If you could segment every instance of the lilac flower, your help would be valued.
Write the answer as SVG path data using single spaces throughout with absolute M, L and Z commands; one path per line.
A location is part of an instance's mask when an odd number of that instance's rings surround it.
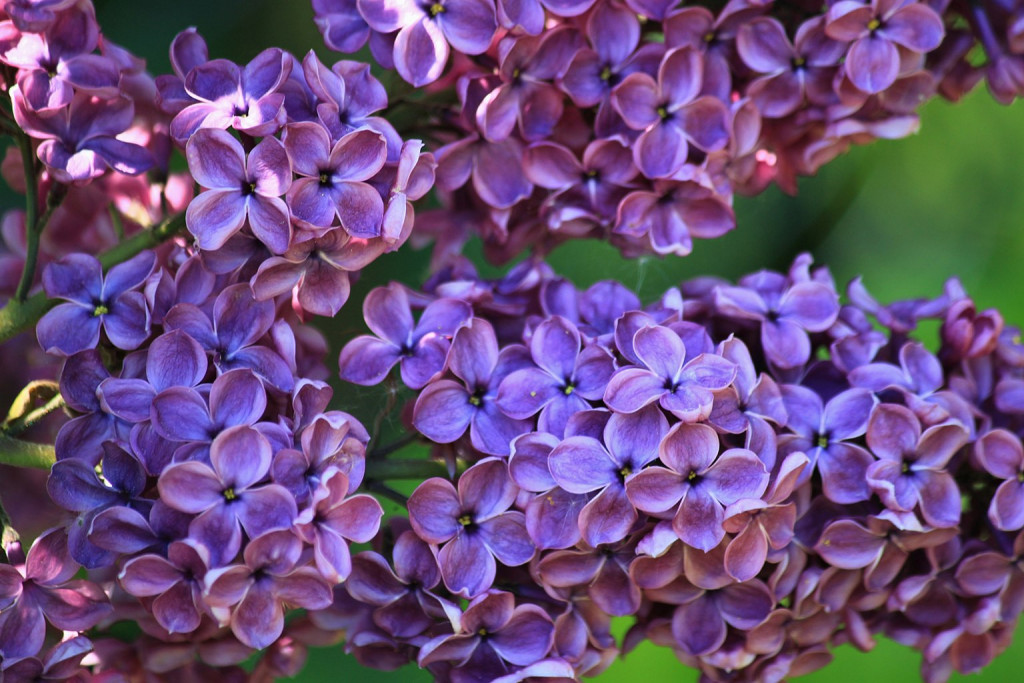
M 255 301 L 250 287 L 244 283 L 226 287 L 217 297 L 212 308 L 212 318 L 193 304 L 181 303 L 174 306 L 164 318 L 165 330 L 183 330 L 213 356 L 214 364 L 221 373 L 238 368 L 249 368 L 272 386 L 284 391 L 290 391 L 294 383 L 293 373 L 283 358 L 272 349 L 255 343 L 271 330 L 274 320 L 274 307 L 271 301 Z
M 75 680 L 89 675 L 82 666 L 82 660 L 93 650 L 93 643 L 84 636 L 77 636 L 60 642 L 50 648 L 42 659 L 31 657 L 21 659 L 4 669 L 5 681 L 56 681 Z
M 525 149 L 523 161 L 524 170 L 530 182 L 547 189 L 571 192 L 566 196 L 574 198 L 579 196 L 583 204 L 590 207 L 600 216 L 614 217 L 621 200 L 638 171 L 632 161 L 632 154 L 623 143 L 615 139 L 602 139 L 591 142 L 584 151 L 581 162 L 567 147 L 551 142 L 538 142 Z
M 746 345 L 736 337 L 724 341 L 721 346 L 721 355 L 737 365 L 737 374 L 732 386 L 733 392 L 723 391 L 716 395 L 709 420 L 716 428 L 735 433 L 759 429 L 761 422 L 770 421 L 778 425 L 786 424 L 788 418 L 781 388 L 771 376 L 763 372 L 758 375 Z M 770 467 L 775 463 L 765 463 Z
M 819 16 L 802 23 L 797 31 L 795 41 L 791 43 L 782 24 L 775 18 L 759 17 L 739 28 L 736 39 L 736 50 L 745 64 L 755 71 L 764 75 L 752 82 L 746 92 L 757 105 L 763 117 L 778 118 L 794 113 L 807 99 L 813 104 L 824 105 L 835 99 L 832 83 L 836 65 L 846 52 L 846 45 L 828 38 L 824 32 L 824 17 Z
M 497 15 L 500 23 L 503 27 L 511 29 L 520 28 L 529 35 L 541 34 L 544 24 L 547 10 L 560 17 L 575 17 L 583 14 L 595 4 L 595 0 L 497 0 Z
M 530 537 L 537 549 L 566 548 L 577 544 L 581 538 L 579 519 L 582 510 L 588 502 L 588 495 L 571 493 L 559 487 L 551 474 L 548 464 L 550 453 L 559 444 L 560 439 L 547 432 L 533 432 L 516 438 L 511 445 L 512 452 L 509 461 L 509 473 L 520 489 L 537 494 L 524 506 L 525 526 Z M 569 435 L 574 432 L 570 421 Z
M 313 495 L 310 506 L 301 513 L 295 521 L 302 539 L 313 546 L 315 564 L 321 575 L 332 583 L 340 583 L 348 577 L 352 569 L 351 558 L 347 542 L 367 543 L 377 534 L 383 510 L 378 502 L 371 496 L 365 494 L 347 497 L 350 490 L 348 477 L 341 470 L 333 470 L 328 472 Z
M 36 151 L 37 156 L 52 172 L 58 182 L 82 184 L 105 173 L 108 168 L 129 175 L 141 174 L 153 166 L 154 159 L 146 148 L 117 138 L 131 125 L 134 115 L 133 102 L 123 97 L 104 99 L 93 96 L 84 91 L 77 92 L 67 107 L 47 116 L 43 116 L 31 110 L 18 85 L 10 89 L 15 119 L 20 127 L 32 137 L 42 140 Z
M 732 209 L 726 201 L 711 190 L 694 182 L 682 182 L 674 180 L 659 180 L 654 183 L 652 190 L 636 190 L 631 192 L 620 202 L 613 230 L 614 234 L 629 237 L 646 237 L 655 253 L 664 254 L 688 255 L 693 249 L 692 238 L 711 239 L 719 237 L 732 230 L 736 226 L 735 216 Z
M 231 427 L 254 425 L 262 416 L 267 406 L 266 394 L 262 382 L 251 370 L 241 368 L 229 371 L 217 378 L 209 389 L 208 399 L 191 387 L 181 386 L 171 387 L 161 392 L 152 399 L 150 409 L 154 428 L 162 437 L 179 442 L 191 442 L 208 443 L 224 430 Z
M 911 511 L 918 507 L 926 522 L 935 527 L 952 527 L 959 523 L 961 510 L 960 493 L 955 481 L 946 468 L 949 461 L 967 441 L 968 435 L 963 426 L 952 422 L 929 427 L 922 433 L 920 422 L 908 408 L 894 404 L 880 404 L 874 410 L 869 421 L 866 437 L 869 447 L 879 459 L 868 468 L 866 474 L 869 485 L 887 507 L 899 511 Z
M 584 47 L 576 52 L 560 81 L 561 86 L 578 107 L 592 107 L 600 104 L 602 109 L 606 107 L 611 91 L 626 76 L 636 70 L 638 63 L 643 64 L 637 53 L 641 30 L 636 13 L 621 5 L 610 3 L 598 3 L 586 20 L 586 35 L 591 47 Z M 662 55 L 657 54 L 658 61 Z
M 287 200 L 297 224 L 320 235 L 332 226 L 337 219 L 345 230 L 355 237 L 367 238 L 380 236 L 384 209 L 382 197 L 374 188 L 365 182 L 382 168 L 387 156 L 387 146 L 383 136 L 369 129 L 357 130 L 342 136 L 332 147 L 329 132 L 317 123 L 302 122 L 287 125 L 283 139 L 294 170 L 300 177 L 288 191 Z
M 274 134 L 284 123 L 284 95 L 276 91 L 288 77 L 292 63 L 283 51 L 277 48 L 269 48 L 258 55 L 243 68 L 225 59 L 217 59 L 194 65 L 184 77 L 185 92 L 197 101 L 181 110 L 170 123 L 170 134 L 178 144 L 184 145 L 200 128 L 225 129 L 230 127 L 253 136 L 264 136 Z
M 570 436 L 557 445 L 550 453 L 548 464 L 552 477 L 559 486 L 571 493 L 597 493 L 580 512 L 578 524 L 585 541 L 592 547 L 617 542 L 626 537 L 637 518 L 636 509 L 627 497 L 628 481 L 657 456 L 659 444 L 668 431 L 668 423 L 661 411 L 652 406 L 631 414 L 614 414 L 608 420 L 604 430 L 604 444 L 590 436 Z
M 786 453 L 797 451 L 805 453 L 810 460 L 810 466 L 804 471 L 803 480 L 807 479 L 815 468 L 820 471 L 824 496 L 837 503 L 850 504 L 866 499 L 871 495 L 864 473 L 875 460 L 864 448 L 852 441 L 864 435 L 867 429 L 868 421 L 878 400 L 865 389 L 850 389 L 834 396 L 824 407 L 820 396 L 805 387 L 794 385 L 784 385 L 783 395 L 790 418 L 786 426 L 794 433 L 780 437 L 779 446 Z
M 249 282 L 257 301 L 264 301 L 291 292 L 293 293 L 293 307 L 296 303 L 306 313 L 334 317 L 349 298 L 351 286 L 350 274 L 369 264 L 386 250 L 387 244 L 382 239 L 370 240 L 352 237 L 341 228 L 330 229 L 321 237 L 294 243 L 283 255 L 270 257 L 261 263 L 257 272 Z
M 519 38 L 506 50 L 502 51 L 498 72 L 502 82 L 485 97 L 476 112 L 478 128 L 489 141 L 500 141 L 511 135 L 517 124 L 520 132 L 526 140 L 542 140 L 549 136 L 561 117 L 563 109 L 563 94 L 550 82 L 559 74 L 581 45 L 577 31 L 565 25 L 548 31 L 541 36 Z
M 630 575 L 630 567 L 636 556 L 636 544 L 628 541 L 609 546 L 576 550 L 558 550 L 548 554 L 541 559 L 537 569 L 545 584 L 562 588 L 584 586 L 589 597 L 605 613 L 612 616 L 624 616 L 636 613 L 641 604 L 642 595 L 640 589 Z
M 402 381 L 411 388 L 420 389 L 444 369 L 452 335 L 472 317 L 472 309 L 467 303 L 454 299 L 440 299 L 429 304 L 418 321 L 414 324 L 405 288 L 397 284 L 392 284 L 385 288 L 377 288 L 368 294 L 363 304 L 364 318 L 370 329 L 378 336 L 360 336 L 346 344 L 339 358 L 340 377 L 347 381 L 364 385 L 378 384 L 389 373 L 396 363 L 400 363 Z
M 44 32 L 63 12 L 76 3 L 76 0 L 8 0 L 4 5 L 4 10 L 19 30 L 34 33 Z
M 944 382 L 942 366 L 937 357 L 918 342 L 907 342 L 900 347 L 898 369 L 893 363 L 871 362 L 850 370 L 849 380 L 852 385 L 869 389 L 877 394 L 889 389 L 897 389 L 902 393 L 909 408 L 927 422 L 933 423 L 945 420 L 950 416 L 951 409 L 949 392 L 941 392 Z
M 1003 480 L 993 495 L 988 511 L 989 518 L 997 529 L 1010 532 L 1019 531 L 1024 525 L 1024 449 L 1019 438 L 1004 429 L 996 429 L 984 435 L 974 443 L 974 453 L 980 465 L 990 474 Z
M 358 0 L 357 5 L 360 13 L 373 30 L 383 33 L 396 32 L 393 54 L 395 67 L 401 76 L 415 87 L 420 87 L 437 80 L 443 70 L 449 56 L 449 44 L 462 54 L 473 55 L 482 53 L 489 47 L 495 27 L 495 9 L 492 0 L 441 0 L 431 3 L 420 0 L 398 0 L 392 4 L 380 0 Z
M 646 367 L 631 367 L 618 370 L 609 381 L 604 398 L 608 407 L 617 412 L 634 412 L 657 400 L 662 407 L 685 421 L 696 421 L 709 415 L 712 407 L 712 391 L 723 389 L 732 382 L 736 374 L 736 366 L 720 356 L 712 354 L 701 354 L 693 358 L 687 358 L 685 344 L 672 329 L 659 326 L 650 326 L 638 330 L 633 339 L 633 347 L 638 358 Z
M 355 491 L 362 482 L 365 469 L 365 446 L 360 434 L 361 426 L 349 415 L 333 411 L 318 416 L 302 430 L 300 438 L 301 450 L 290 448 L 282 449 L 275 454 L 271 469 L 272 480 L 289 490 L 301 507 L 312 498 L 332 471 L 339 470 L 346 475 L 348 493 Z
M 314 18 L 327 46 L 334 51 L 349 54 L 357 52 L 366 42 L 369 36 L 369 27 L 358 10 L 356 0 L 313 0 Z
M 244 644 L 255 649 L 265 648 L 278 639 L 284 629 L 284 603 L 309 609 L 324 609 L 332 603 L 332 597 L 328 585 L 314 568 L 298 566 L 303 543 L 288 531 L 270 531 L 253 537 L 244 550 L 244 565 L 231 565 L 206 572 L 205 600 L 216 609 L 232 607 L 230 621 L 232 633 Z
M 668 467 L 650 467 L 640 472 L 627 482 L 626 491 L 632 504 L 644 512 L 659 513 L 675 510 L 672 527 L 682 542 L 706 552 L 718 545 L 724 537 L 725 508 L 744 499 L 760 497 L 766 489 L 769 479 L 765 466 L 752 451 L 744 449 L 728 449 L 721 453 L 718 435 L 708 425 L 680 423 L 673 427 L 659 447 L 660 460 Z
M 395 638 L 409 638 L 421 634 L 434 624 L 435 619 L 446 619 L 455 624 L 459 622 L 461 612 L 456 605 L 439 597 L 432 592 L 441 582 L 441 574 L 435 557 L 428 546 L 411 531 L 405 531 L 396 540 L 392 553 L 394 565 L 393 571 L 385 559 L 376 553 L 368 551 L 356 555 L 352 562 L 352 572 L 344 586 L 354 598 L 362 602 L 377 606 L 373 613 L 373 622 Z
M 204 580 L 210 562 L 208 553 L 205 547 L 190 538 L 170 543 L 167 552 L 167 557 L 151 554 L 135 557 L 126 563 L 118 575 L 119 584 L 130 594 L 139 597 L 154 597 L 151 609 L 156 621 L 170 634 L 194 632 L 200 625 L 202 614 L 206 608 L 203 596 Z
M 718 287 L 715 292 L 715 305 L 721 314 L 761 321 L 761 343 L 769 361 L 781 368 L 787 369 L 805 364 L 810 356 L 810 344 L 806 332 L 821 332 L 831 326 L 838 316 L 839 308 L 836 293 L 829 287 L 819 282 L 798 282 L 786 287 L 780 287 L 774 278 L 767 278 L 766 285 L 759 287 L 754 281 L 750 287 Z
M 690 655 L 709 655 L 724 645 L 728 634 L 727 625 L 745 631 L 759 625 L 770 613 L 773 603 L 771 591 L 762 581 L 754 580 L 743 583 L 732 583 L 730 578 L 726 577 L 726 583 L 714 582 L 710 588 L 689 585 L 684 579 L 654 592 L 659 601 L 679 604 L 672 615 L 671 632 L 682 651 Z
M 451 443 L 463 435 L 469 427 L 472 446 L 482 452 L 494 455 L 506 455 L 509 451 L 509 445 L 516 436 L 530 431 L 528 422 L 507 417 L 497 406 L 496 399 L 500 382 L 512 372 L 529 364 L 525 349 L 517 346 L 506 347 L 499 352 L 493 328 L 484 319 L 474 318 L 456 331 L 448 357 L 449 368 L 462 382 L 446 379 L 437 380 L 427 385 L 417 399 L 413 413 L 413 423 L 417 430 L 438 443 Z
M 900 74 L 902 57 L 899 48 L 903 48 L 910 53 L 927 53 L 938 47 L 944 35 L 943 21 L 936 11 L 925 3 L 900 0 L 873 0 L 868 4 L 852 0 L 843 0 L 829 7 L 825 27 L 826 35 L 836 40 L 851 42 L 844 64 L 844 72 L 856 87 L 867 93 L 878 93 L 892 85 Z
M 58 109 L 70 103 L 75 92 L 82 91 L 104 99 L 115 98 L 118 94 L 119 70 L 116 63 L 107 57 L 91 54 L 97 46 L 99 35 L 98 27 L 91 7 L 81 4 L 61 12 L 43 33 L 32 32 L 7 34 L 0 41 L 0 61 L 19 69 L 17 83 L 30 108 L 38 112 Z
M 493 584 L 496 570 L 495 558 L 508 566 L 522 565 L 533 557 L 534 548 L 526 532 L 522 513 L 508 510 L 516 497 L 517 487 L 509 478 L 506 463 L 493 457 L 476 463 L 459 478 L 458 489 L 445 479 L 433 478 L 419 485 L 409 499 L 409 519 L 418 536 L 431 544 L 444 544 L 437 557 L 445 584 L 453 593 L 468 597 L 478 596 Z
M 144 295 L 137 290 L 153 270 L 155 259 L 153 252 L 146 251 L 122 263 L 112 267 L 104 278 L 100 263 L 95 257 L 84 254 L 71 254 L 47 266 L 43 275 L 43 285 L 48 297 L 69 301 L 55 307 L 44 315 L 37 325 L 37 334 L 41 346 L 49 353 L 68 355 L 96 347 L 99 342 L 101 329 L 105 331 L 108 339 L 115 347 L 125 350 L 135 349 L 143 343 L 150 333 L 150 317 Z
M 176 35 L 171 43 L 169 53 L 171 64 L 174 74 L 162 74 L 155 77 L 155 83 L 158 93 L 158 103 L 161 109 L 168 113 L 175 114 L 196 101 L 185 89 L 184 80 L 192 69 L 209 61 L 209 54 L 206 42 L 193 26 Z
M 125 544 L 123 539 L 107 538 L 93 527 L 94 520 L 115 506 L 126 506 L 147 516 L 152 502 L 142 497 L 146 484 L 146 474 L 141 464 L 121 447 L 109 442 L 104 444 L 104 455 L 100 464 L 102 479 L 96 469 L 87 461 L 74 458 L 64 459 L 54 464 L 47 482 L 47 492 L 53 501 L 65 509 L 79 514 L 68 528 L 68 544 L 72 559 L 90 569 L 112 564 L 115 554 L 104 549 Z M 139 521 L 145 525 L 144 517 Z
M 638 168 L 649 178 L 671 177 L 687 161 L 688 142 L 707 152 L 724 147 L 728 140 L 728 111 L 722 102 L 710 96 L 698 96 L 701 90 L 703 62 L 701 54 L 693 49 L 685 47 L 667 52 L 659 69 L 657 82 L 646 73 L 631 73 L 617 86 L 612 95 L 614 105 L 630 128 L 643 131 L 634 148 L 634 159 Z
M 581 350 L 580 334 L 572 324 L 563 318 L 556 316 L 544 321 L 534 331 L 530 341 L 530 352 L 537 367 L 518 370 L 503 379 L 498 391 L 497 405 L 505 414 L 517 419 L 525 419 L 539 412 L 538 429 L 561 437 L 571 414 L 591 408 L 589 401 L 600 401 L 614 369 L 614 361 L 610 354 L 598 345 L 591 345 Z
M 33 656 L 43 647 L 47 621 L 63 631 L 82 631 L 92 627 L 109 614 L 111 609 L 108 599 L 99 586 L 85 579 L 72 580 L 79 567 L 72 560 L 68 552 L 66 537 L 62 529 L 52 529 L 39 536 L 29 550 L 24 568 L 20 571 L 8 565 L 0 565 L 0 576 L 13 604 L 0 612 L 0 651 L 7 660 Z
M 284 146 L 274 138 L 264 138 L 247 156 L 240 143 L 224 130 L 203 128 L 190 137 L 186 149 L 190 171 L 197 182 L 206 189 L 192 200 L 186 212 L 186 221 L 200 248 L 208 250 L 219 249 L 247 223 L 256 237 L 274 253 L 282 253 L 287 250 L 292 236 L 288 207 L 280 197 L 288 191 L 291 184 L 291 165 Z
M 158 482 L 161 499 L 175 510 L 198 515 L 189 526 L 189 535 L 204 545 L 210 552 L 212 561 L 216 566 L 230 561 L 240 549 L 242 527 L 251 539 L 267 531 L 290 527 L 297 514 L 295 499 L 282 487 L 276 484 L 258 485 L 268 472 L 271 462 L 271 446 L 264 436 L 248 426 L 236 426 L 221 432 L 213 441 L 210 451 L 211 466 L 196 461 L 172 465 L 163 471 Z

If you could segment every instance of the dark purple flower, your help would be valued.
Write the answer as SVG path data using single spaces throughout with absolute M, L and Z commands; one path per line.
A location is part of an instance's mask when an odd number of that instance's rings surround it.
M 60 14 L 76 3 L 76 0 L 8 0 L 4 5 L 4 10 L 19 30 L 29 32 L 43 32 L 55 21 Z
M 344 380 L 363 385 L 372 385 L 381 382 L 395 365 L 399 362 L 403 382 L 412 389 L 420 389 L 444 369 L 452 337 L 460 327 L 472 318 L 472 308 L 468 303 L 455 299 L 440 299 L 429 304 L 418 322 L 414 322 L 405 288 L 398 284 L 392 284 L 387 287 L 375 289 L 368 294 L 363 304 L 364 319 L 376 336 L 360 336 L 346 344 L 339 358 L 340 377 Z
M 640 606 L 642 597 L 640 589 L 630 575 L 630 567 L 636 556 L 636 543 L 622 542 L 614 545 L 578 550 L 558 550 L 546 555 L 538 564 L 537 570 L 545 584 L 559 588 L 585 587 L 588 596 L 605 613 L 612 616 L 624 616 L 636 613 Z
M 637 518 L 636 509 L 627 497 L 627 486 L 630 479 L 658 456 L 658 449 L 662 439 L 668 432 L 668 421 L 657 407 L 650 406 L 633 414 L 613 414 L 608 420 L 603 431 L 603 443 L 590 436 L 570 436 L 557 445 L 550 453 L 548 464 L 552 477 L 562 489 L 575 494 L 596 493 L 580 512 L 578 524 L 584 540 L 592 547 L 618 542 L 627 536 Z
M 394 565 L 393 571 L 385 559 L 376 553 L 367 551 L 356 555 L 352 561 L 352 571 L 345 584 L 346 589 L 358 601 L 377 606 L 373 613 L 373 620 L 375 624 L 396 638 L 409 638 L 420 634 L 434 624 L 436 619 L 446 619 L 456 625 L 462 614 L 456 605 L 435 595 L 432 591 L 441 583 L 441 575 L 436 559 L 429 546 L 411 531 L 405 531 L 396 540 L 392 554 Z
M 357 5 L 360 13 L 373 30 L 383 33 L 398 31 L 394 44 L 393 53 L 395 68 L 406 81 L 417 87 L 433 82 L 441 75 L 449 55 L 449 44 L 459 52 L 468 55 L 480 54 L 489 47 L 495 28 L 495 8 L 492 0 L 396 0 L 390 3 L 383 0 L 358 0 Z
M 92 627 L 109 614 L 111 609 L 107 596 L 96 584 L 84 579 L 72 580 L 79 568 L 70 557 L 67 546 L 67 539 L 62 529 L 51 529 L 37 538 L 30 549 L 22 571 L 3 564 L 0 575 L 13 603 L 0 613 L 0 651 L 7 660 L 37 655 L 44 643 L 47 622 L 62 630 L 82 631 Z
M 209 556 L 205 547 L 191 538 L 170 543 L 167 552 L 167 557 L 151 554 L 139 556 L 128 561 L 117 576 L 120 584 L 129 594 L 139 597 L 155 597 L 150 608 L 157 622 L 170 634 L 194 632 L 199 626 L 203 612 L 207 610 L 203 597 L 204 580 L 209 564 Z
M 908 408 L 894 404 L 881 404 L 875 407 L 869 422 L 866 437 L 868 445 L 879 460 L 871 465 L 866 472 L 868 484 L 887 507 L 899 511 L 912 511 L 919 507 L 921 514 L 927 523 L 935 527 L 952 527 L 959 523 L 961 511 L 960 490 L 947 468 L 949 461 L 968 440 L 968 434 L 962 425 L 950 422 L 929 427 L 922 432 L 920 422 Z
M 728 449 L 722 453 L 718 435 L 708 425 L 680 423 L 671 430 L 660 445 L 659 454 L 661 461 L 668 467 L 648 467 L 627 482 L 626 489 L 629 499 L 638 509 L 651 513 L 662 513 L 674 510 L 673 527 L 682 542 L 706 552 L 718 545 L 724 537 L 725 508 L 744 499 L 758 499 L 764 492 L 770 479 L 764 465 L 753 452 L 745 449 Z
M 507 346 L 499 352 L 494 330 L 488 322 L 479 318 L 474 318 L 456 331 L 448 356 L 448 367 L 462 382 L 446 379 L 438 380 L 427 384 L 417 399 L 413 414 L 413 423 L 417 430 L 437 443 L 451 443 L 463 435 L 469 427 L 472 446 L 484 453 L 495 455 L 508 455 L 511 441 L 517 436 L 530 430 L 530 423 L 508 417 L 497 407 L 496 398 L 501 381 L 512 372 L 530 363 L 526 350 L 519 345 Z
M 47 116 L 40 115 L 30 109 L 19 86 L 15 85 L 10 92 L 13 104 L 14 116 L 19 126 L 32 137 L 42 140 L 36 151 L 38 158 L 51 169 L 57 181 L 67 183 L 84 183 L 105 173 L 108 168 L 129 175 L 141 174 L 153 166 L 154 160 L 150 152 L 145 148 L 116 137 L 131 126 L 134 116 L 133 101 L 123 97 L 105 99 L 93 96 L 84 91 L 77 92 L 67 107 Z
M 515 599 L 512 593 L 494 591 L 481 595 L 471 602 L 461 617 L 460 630 L 454 634 L 438 636 L 421 646 L 418 662 L 422 667 L 437 662 L 450 662 L 458 666 L 466 664 L 472 669 L 479 668 L 491 678 L 508 670 L 508 665 L 524 666 L 533 664 L 545 657 L 552 646 L 554 626 L 550 616 L 536 605 L 528 604 L 515 605 Z
M 206 189 L 191 201 L 186 212 L 186 223 L 202 250 L 218 250 L 247 223 L 257 238 L 273 253 L 282 253 L 287 250 L 292 236 L 289 209 L 281 197 L 291 186 L 291 165 L 284 146 L 276 138 L 266 137 L 246 156 L 241 144 L 228 132 L 214 128 L 200 130 L 190 137 L 186 149 L 190 171 L 197 182 Z
M 568 148 L 553 142 L 538 142 L 527 148 L 524 154 L 523 165 L 527 178 L 535 185 L 564 193 L 567 199 L 579 199 L 582 205 L 592 208 L 600 216 L 611 219 L 615 215 L 620 201 L 638 172 L 633 162 L 629 148 L 616 138 L 594 140 L 585 148 L 581 162 Z
M 285 116 L 284 94 L 277 92 L 290 73 L 292 62 L 284 52 L 277 48 L 268 48 L 258 55 L 243 68 L 225 59 L 210 60 L 193 66 L 184 76 L 184 90 L 197 102 L 182 109 L 171 122 L 170 132 L 175 141 L 183 145 L 201 128 L 225 129 L 230 127 L 256 137 L 272 135 L 283 125 Z
M 358 10 L 356 0 L 313 0 L 314 20 L 323 36 L 324 41 L 329 48 L 338 52 L 349 54 L 357 52 L 366 42 L 369 36 L 369 27 Z
M 282 449 L 275 454 L 271 469 L 272 480 L 289 490 L 301 506 L 308 502 L 314 495 L 331 471 L 340 469 L 347 477 L 348 494 L 354 492 L 362 482 L 365 469 L 365 447 L 360 434 L 361 427 L 350 415 L 333 411 L 318 416 L 302 430 L 300 438 L 301 450 L 290 448 Z
M 150 315 L 144 295 L 137 290 L 150 275 L 156 262 L 153 252 L 146 251 L 124 262 L 112 267 L 104 278 L 100 263 L 95 257 L 84 254 L 71 254 L 47 266 L 43 275 L 43 285 L 48 297 L 69 301 L 55 307 L 42 317 L 37 325 L 37 334 L 40 344 L 46 352 L 68 355 L 96 347 L 99 342 L 101 330 L 105 330 L 107 338 L 115 347 L 125 350 L 133 350 L 142 344 L 150 334 Z
M 587 495 L 570 493 L 558 486 L 549 469 L 548 462 L 551 451 L 559 444 L 560 439 L 547 432 L 535 432 L 517 437 L 510 446 L 512 451 L 509 463 L 510 476 L 522 490 L 537 494 L 524 506 L 525 525 L 531 539 L 538 549 L 565 548 L 575 545 L 581 538 L 579 519 L 580 513 L 588 501 Z M 572 421 L 567 431 L 572 432 Z
M 589 401 L 601 400 L 614 369 L 614 360 L 606 350 L 597 345 L 589 345 L 581 350 L 580 334 L 574 325 L 560 316 L 554 316 L 540 324 L 534 331 L 530 340 L 530 352 L 536 367 L 517 370 L 506 377 L 498 388 L 497 405 L 505 414 L 517 419 L 525 419 L 539 412 L 538 429 L 562 437 L 567 421 L 574 413 L 591 408 Z
M 647 74 L 638 72 L 628 75 L 614 90 L 612 96 L 614 105 L 630 128 L 643 131 L 633 148 L 636 165 L 648 178 L 666 178 L 678 171 L 688 159 L 688 142 L 705 151 L 721 150 L 729 139 L 728 110 L 721 101 L 710 96 L 699 96 L 702 84 L 703 58 L 699 52 L 688 46 L 667 52 L 659 68 L 657 81 Z
M 189 535 L 204 545 L 210 552 L 213 565 L 219 565 L 232 560 L 241 547 L 243 527 L 251 539 L 273 529 L 290 528 L 297 514 L 295 500 L 287 490 L 276 484 L 259 485 L 268 472 L 271 462 L 271 445 L 263 435 L 248 426 L 236 426 L 223 431 L 214 439 L 210 449 L 211 466 L 198 462 L 188 462 L 172 465 L 163 471 L 158 482 L 161 499 L 175 510 L 198 515 L 189 526 Z
M 661 407 L 683 420 L 693 422 L 707 417 L 711 411 L 713 399 L 712 391 L 724 389 L 734 380 L 737 369 L 733 363 L 715 354 L 704 353 L 689 359 L 684 343 L 673 330 L 660 326 L 648 326 L 636 331 L 633 340 L 633 350 L 645 367 L 629 367 L 618 370 L 609 381 L 604 397 L 605 403 L 615 412 L 633 412 L 658 400 Z
M 688 255 L 693 249 L 693 238 L 710 239 L 719 237 L 732 230 L 736 225 L 734 213 L 728 201 L 708 188 L 691 181 L 659 180 L 654 183 L 652 190 L 636 190 L 630 193 L 620 202 L 613 230 L 614 234 L 637 238 L 646 236 L 651 248 L 658 254 Z
M 508 511 L 515 499 L 518 487 L 510 480 L 505 462 L 495 458 L 488 458 L 477 463 L 459 478 L 458 489 L 445 479 L 432 478 L 418 486 L 409 499 L 409 519 L 418 536 L 431 544 L 444 544 L 437 556 L 445 585 L 454 593 L 467 597 L 475 597 L 490 588 L 494 581 L 496 570 L 495 558 L 508 566 L 517 566 L 531 560 L 535 550 L 525 529 L 522 512 Z
M 302 542 L 289 531 L 270 531 L 253 537 L 244 550 L 244 565 L 233 565 L 211 570 L 206 575 L 205 600 L 215 608 L 231 608 L 230 623 L 232 633 L 244 644 L 255 649 L 266 648 L 279 638 L 284 629 L 284 603 L 312 610 L 323 609 L 331 604 L 332 596 L 329 586 L 313 567 L 298 566 L 302 549 Z

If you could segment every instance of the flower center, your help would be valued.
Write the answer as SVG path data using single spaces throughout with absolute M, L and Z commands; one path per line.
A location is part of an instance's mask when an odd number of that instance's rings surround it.
M 92 313 L 93 317 L 98 317 L 109 313 L 109 308 L 102 303 L 98 303 L 95 307 Z
M 428 10 L 430 17 L 435 17 L 442 14 L 446 11 L 445 7 L 439 2 L 435 2 L 429 6 Z
M 238 496 L 233 487 L 229 487 L 222 492 L 222 494 L 226 501 L 230 502 L 236 500 Z
M 319 183 L 321 187 L 332 185 L 332 179 L 333 173 L 329 170 L 321 170 L 319 174 Z
M 669 118 L 670 114 L 666 106 L 662 105 L 664 106 L 659 106 L 656 110 L 657 115 L 663 120 Z
M 601 71 L 599 76 L 602 81 L 609 81 L 612 76 L 612 71 L 610 66 L 605 66 Z
M 459 516 L 457 520 L 460 525 L 464 527 L 470 527 L 473 523 L 472 517 L 470 513 L 466 513 Z
M 867 29 L 872 32 L 876 31 L 881 25 L 881 22 L 876 18 L 874 18 L 869 21 L 867 25 Z
M 564 387 L 563 391 L 566 396 L 570 395 L 574 392 L 575 388 L 573 384 L 568 384 Z
M 829 444 L 829 439 L 827 435 L 818 435 L 816 442 L 817 447 L 822 448 L 827 448 Z

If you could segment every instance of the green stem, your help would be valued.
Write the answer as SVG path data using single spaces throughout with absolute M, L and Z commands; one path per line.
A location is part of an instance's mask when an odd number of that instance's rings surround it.
M 31 140 L 28 135 L 22 133 L 17 136 L 21 154 L 26 193 L 25 218 L 26 242 L 26 259 L 18 286 L 15 293 L 15 301 L 24 302 L 32 285 L 37 261 L 40 235 L 42 226 L 37 225 L 38 187 L 36 175 L 35 163 Z
M 183 213 L 174 216 L 152 229 L 139 233 L 100 255 L 99 260 L 105 269 L 122 262 L 149 248 L 154 247 L 181 231 L 185 224 Z M 48 298 L 41 292 L 23 301 L 12 299 L 0 312 L 0 344 L 19 333 L 30 328 L 51 308 L 59 302 Z
M 49 469 L 55 461 L 55 452 L 53 446 L 29 442 L 13 438 L 0 432 L 0 464 L 22 467 L 41 469 Z

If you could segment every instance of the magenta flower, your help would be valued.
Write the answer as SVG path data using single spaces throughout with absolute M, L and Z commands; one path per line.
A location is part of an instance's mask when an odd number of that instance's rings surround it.
M 212 128 L 198 130 L 188 141 L 186 149 L 190 171 L 197 182 L 206 189 L 192 200 L 186 212 L 186 223 L 201 248 L 207 250 L 219 249 L 248 222 L 253 234 L 273 253 L 285 253 L 291 240 L 292 231 L 288 207 L 280 197 L 291 187 L 291 165 L 284 146 L 273 137 L 265 138 L 246 156 L 241 144 L 226 131 Z

